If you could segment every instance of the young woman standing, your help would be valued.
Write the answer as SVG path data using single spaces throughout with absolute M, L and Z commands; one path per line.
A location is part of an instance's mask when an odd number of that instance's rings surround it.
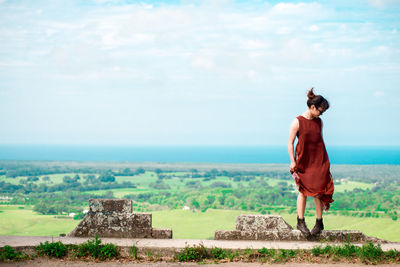
M 322 218 L 323 210 L 328 210 L 332 201 L 332 197 L 334 190 L 333 180 L 330 171 L 330 163 L 323 139 L 322 134 L 322 121 L 319 117 L 329 108 L 329 103 L 325 98 L 319 95 L 315 95 L 312 87 L 307 94 L 308 98 L 307 102 L 308 110 L 294 119 L 290 127 L 288 149 L 291 163 L 290 170 L 296 183 L 299 192 L 297 200 L 297 229 L 307 236 L 314 235 L 318 235 L 324 228 Z M 304 217 L 306 202 L 308 196 L 313 197 L 317 216 L 315 226 L 311 231 L 307 228 Z M 297 136 L 298 142 L 294 152 L 294 141 Z

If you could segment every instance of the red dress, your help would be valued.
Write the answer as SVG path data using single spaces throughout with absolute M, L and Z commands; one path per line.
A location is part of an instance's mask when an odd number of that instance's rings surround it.
M 298 140 L 295 151 L 295 155 L 296 165 L 295 172 L 292 173 L 298 189 L 304 196 L 318 197 L 322 201 L 323 205 L 323 209 L 328 210 L 330 206 L 330 203 L 334 201 L 332 197 L 334 190 L 333 180 L 330 171 L 330 164 L 328 156 L 322 136 L 322 123 L 320 118 L 316 118 L 309 120 L 302 116 L 298 116 L 297 118 L 299 122 L 299 129 L 297 134 Z

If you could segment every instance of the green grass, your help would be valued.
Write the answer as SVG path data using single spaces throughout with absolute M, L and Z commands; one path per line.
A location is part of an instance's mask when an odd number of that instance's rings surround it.
M 40 215 L 35 212 L 28 205 L 23 209 L 19 209 L 18 206 L 12 206 L 0 205 L 0 210 L 3 211 L 0 215 L 0 235 L 16 235 L 39 236 L 57 236 L 61 233 L 68 233 L 73 230 L 75 226 L 80 222 L 72 219 L 55 219 L 53 215 Z
M 349 192 L 357 188 L 365 190 L 366 189 L 371 189 L 375 186 L 372 184 L 359 182 L 353 181 L 345 181 L 338 185 L 335 185 L 335 192 L 343 192 L 346 190 Z
M 103 195 L 107 192 L 110 191 L 112 191 L 114 195 L 114 197 L 118 198 L 122 198 L 126 195 L 131 194 L 135 194 L 152 192 L 154 191 L 144 188 L 120 188 L 116 189 L 110 189 L 100 190 L 88 191 L 82 192 L 86 194 Z
M 291 184 L 295 185 L 295 182 L 292 180 L 288 180 L 276 179 L 270 178 L 265 180 L 268 184 L 269 185 L 273 187 L 278 186 L 279 183 L 282 182 L 288 184 L 288 185 Z
M 215 230 L 233 230 L 235 227 L 235 219 L 238 214 L 255 214 L 257 213 L 234 210 L 216 210 L 210 209 L 205 212 L 196 212 L 180 210 L 162 211 L 157 211 L 151 212 L 153 215 L 153 227 L 158 228 L 172 228 L 174 238 L 207 239 L 213 238 Z M 30 236 L 39 235 L 58 235 L 61 233 L 69 233 L 80 221 L 69 219 L 55 219 L 53 215 L 40 215 L 35 212 L 28 205 L 23 209 L 17 208 L 20 206 L 14 206 L 0 205 L 0 211 L 4 211 L 0 215 L 0 235 L 26 235 Z M 399 223 L 388 218 L 368 218 L 350 217 L 338 215 L 332 215 L 326 214 L 324 217 L 325 230 L 359 230 L 368 235 L 392 241 L 400 242 L 400 230 Z M 281 216 L 290 224 L 294 227 L 296 224 L 296 214 L 292 214 L 282 213 Z M 306 217 L 307 224 L 311 229 L 315 222 L 315 217 Z
M 142 186 L 147 185 L 157 180 L 157 176 L 155 172 L 146 171 L 145 173 L 139 175 L 131 176 L 115 176 L 117 182 L 120 183 L 124 182 L 125 181 L 129 181 L 135 184 L 139 184 Z
M 164 175 L 171 176 L 183 176 L 187 174 L 190 174 L 190 172 L 168 172 L 163 174 L 166 174 Z
M 34 182 L 32 183 L 38 184 L 42 183 L 51 184 L 59 184 L 63 182 L 63 177 L 66 176 L 74 177 L 77 174 L 83 179 L 83 175 L 84 176 L 89 174 L 83 173 L 63 173 L 61 174 L 57 174 L 41 175 L 36 177 L 39 177 L 39 181 Z M 14 184 L 19 184 L 22 179 L 26 180 L 28 176 L 20 176 L 13 178 L 8 178 L 4 175 L 0 175 L 0 181 L 2 181 Z M 50 177 L 50 181 L 45 181 L 41 180 L 46 176 Z
M 210 209 L 205 212 L 194 212 L 186 210 L 156 211 L 152 212 L 153 216 L 153 227 L 158 228 L 171 228 L 173 231 L 173 238 L 182 239 L 213 239 L 215 230 L 233 230 L 235 227 L 235 220 L 236 216 L 244 213 L 249 214 L 257 214 L 253 212 L 249 212 L 226 210 L 216 210 Z

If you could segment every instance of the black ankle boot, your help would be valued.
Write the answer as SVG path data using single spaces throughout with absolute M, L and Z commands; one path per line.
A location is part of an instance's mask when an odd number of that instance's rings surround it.
M 316 223 L 311 232 L 311 235 L 316 236 L 314 235 L 319 235 L 324 228 L 323 222 L 322 218 L 320 219 L 316 219 Z
M 310 236 L 310 231 L 307 227 L 305 222 L 305 218 L 301 219 L 298 216 L 297 219 L 297 229 L 301 231 L 306 237 Z

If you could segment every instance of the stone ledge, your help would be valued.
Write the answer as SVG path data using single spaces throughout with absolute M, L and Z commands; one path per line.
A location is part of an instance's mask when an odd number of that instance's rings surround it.
M 116 238 L 172 238 L 172 229 L 165 229 L 161 230 L 155 229 L 153 234 L 152 223 L 152 214 L 148 213 L 132 213 L 132 201 L 127 199 L 118 200 L 112 199 L 89 199 L 89 212 L 72 232 L 67 235 L 70 237 L 95 237 L 93 236 Z
M 89 199 L 89 213 L 120 213 L 124 214 L 132 213 L 132 201 L 127 199 Z
M 236 230 L 230 230 L 226 231 L 222 230 L 215 231 L 214 240 L 249 240 L 272 241 L 317 241 L 340 242 L 362 242 L 369 241 L 379 243 L 386 243 L 386 240 L 382 240 L 364 235 L 362 232 L 350 230 L 327 230 L 323 231 L 317 236 L 312 236 L 306 237 L 298 230 L 294 230 L 281 216 L 275 215 L 240 215 L 236 217 Z
M 236 230 L 243 231 L 248 231 L 259 232 L 275 230 L 278 231 L 290 231 L 294 229 L 280 216 L 276 215 L 240 215 L 236 217 Z
M 299 230 L 285 231 L 263 231 L 265 232 L 241 231 L 236 230 L 228 231 L 224 230 L 215 231 L 214 240 L 244 240 L 287 241 L 305 241 L 309 240 L 316 241 L 343 242 L 363 242 L 367 241 L 383 243 L 387 243 L 387 241 L 371 237 L 365 236 L 362 232 L 358 231 L 335 230 L 325 231 L 325 230 L 319 235 L 315 237 L 310 238 L 306 238 Z
M 152 231 L 152 238 L 157 239 L 172 239 L 172 231 L 171 229 L 161 228 L 153 228 Z

